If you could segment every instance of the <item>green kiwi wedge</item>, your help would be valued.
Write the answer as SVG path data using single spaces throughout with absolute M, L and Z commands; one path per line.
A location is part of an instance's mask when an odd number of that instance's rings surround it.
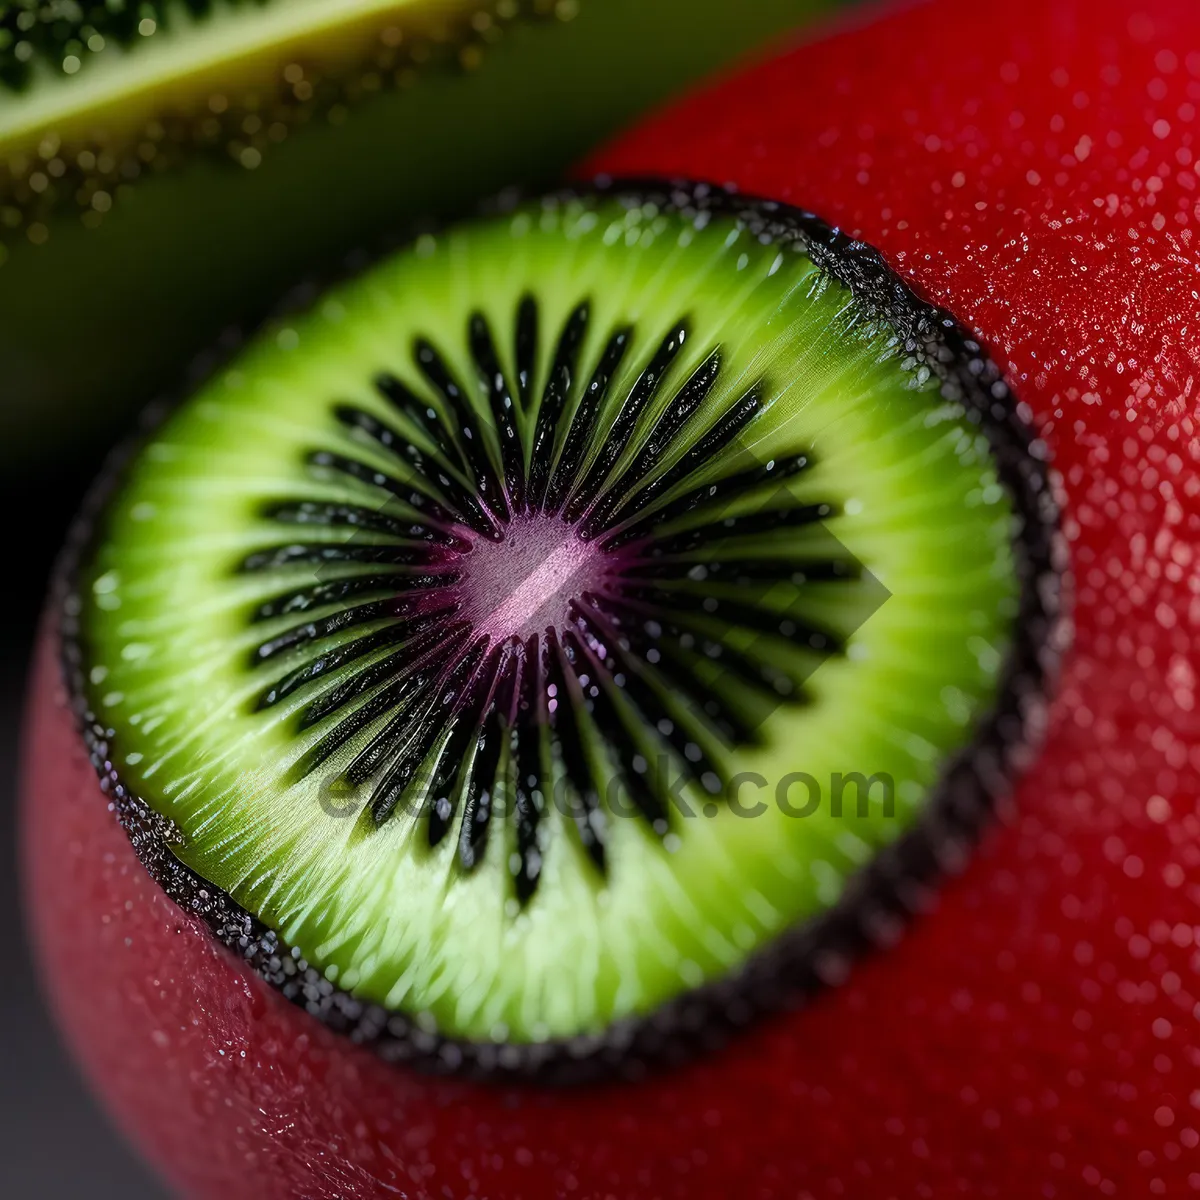
M 14 461 L 47 440 L 82 445 L 112 429 L 227 327 L 254 319 L 301 274 L 428 214 L 450 215 L 509 185 L 545 185 L 594 142 L 691 81 L 831 5 L 832 0 L 762 0 L 742 7 L 715 0 L 173 0 L 0 0 L 0 397 L 0 444 Z
M 986 353 L 951 317 L 920 302 L 874 252 L 800 211 L 699 185 L 606 182 L 508 206 L 416 240 L 262 333 L 166 415 L 109 481 L 81 530 L 66 610 L 68 671 L 96 768 L 143 861 L 171 895 L 295 1002 L 386 1055 L 441 1069 L 560 1075 L 643 1069 L 840 977 L 853 955 L 889 937 L 927 880 L 959 861 L 1036 741 L 1060 638 L 1062 543 L 1046 454 Z

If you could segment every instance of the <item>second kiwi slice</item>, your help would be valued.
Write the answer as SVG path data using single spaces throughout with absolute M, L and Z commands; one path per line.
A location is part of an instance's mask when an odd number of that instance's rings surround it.
M 544 184 L 600 139 L 697 78 L 830 7 L 824 0 L 762 0 L 736 7 L 719 0 L 165 0 L 0 0 L 0 459 L 54 440 L 78 448 L 157 392 L 228 325 L 255 319 L 298 275 L 430 213 L 445 215 L 505 186 Z
M 268 332 L 167 418 L 119 478 L 84 548 L 67 614 L 72 681 L 96 762 L 143 859 L 169 892 L 288 994 L 322 1018 L 398 1056 L 489 1070 L 611 1060 L 628 1065 L 729 1025 L 840 973 L 845 958 L 889 929 L 917 884 L 962 850 L 1010 778 L 1037 727 L 1058 612 L 1056 511 L 1041 451 L 984 351 L 949 317 L 918 302 L 875 253 L 802 213 L 696 186 L 626 185 L 550 196 L 422 239 Z

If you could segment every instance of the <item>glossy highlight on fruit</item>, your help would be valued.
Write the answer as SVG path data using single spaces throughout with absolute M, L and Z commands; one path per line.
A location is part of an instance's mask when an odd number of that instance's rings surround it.
M 732 1011 L 761 1012 L 808 988 L 822 961 L 851 953 L 841 928 L 871 908 L 905 910 L 899 889 L 924 879 L 949 848 L 971 838 L 1035 739 L 1058 640 L 1057 513 L 1043 456 L 978 345 L 946 316 L 917 303 L 875 255 L 800 212 L 699 187 L 646 185 L 557 194 L 419 240 L 258 339 L 169 415 L 113 483 L 70 584 L 67 658 L 86 735 L 127 824 L 161 843 L 141 857 L 184 908 L 207 891 L 210 928 L 235 950 L 256 927 L 246 961 L 310 1012 L 394 1058 L 574 1074 L 602 1060 L 627 1072 L 692 1039 L 716 1040 Z M 313 1001 L 304 981 L 334 985 Z
M 1193 123 L 1200 96 L 1200 13 L 1183 1 L 1017 0 L 995 13 L 946 1 L 908 8 L 785 55 L 679 107 L 593 163 L 603 170 L 712 178 L 807 207 L 878 247 L 907 278 L 982 334 L 1052 449 L 1062 479 L 1075 585 L 1074 636 L 1042 751 L 1014 798 L 1012 818 L 889 953 L 873 955 L 805 1010 L 750 1030 L 719 1054 L 627 1084 L 565 1092 L 430 1080 L 354 1050 L 276 997 L 173 906 L 142 869 L 101 801 L 66 708 L 52 638 L 45 645 L 29 743 L 28 828 L 37 928 L 60 1009 L 89 1068 L 132 1134 L 179 1185 L 199 1194 L 630 1196 L 1188 1195 L 1197 1178 L 1196 847 L 1200 730 L 1195 709 L 1193 579 L 1198 534 L 1190 363 L 1200 357 L 1194 302 L 1198 269 Z
M 589 146 L 655 102 L 812 15 L 820 0 L 765 0 L 740 13 L 712 0 L 387 0 L 176 0 L 93 2 L 0 2 L 0 395 L 0 440 L 5 447 L 78 446 L 96 431 L 115 437 L 125 419 L 178 379 L 181 369 L 232 324 L 254 321 L 308 273 L 398 234 L 431 215 L 444 217 L 503 187 L 546 182 Z

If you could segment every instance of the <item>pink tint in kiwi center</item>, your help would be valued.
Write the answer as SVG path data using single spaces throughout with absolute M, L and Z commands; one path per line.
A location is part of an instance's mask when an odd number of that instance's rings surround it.
M 485 635 L 494 646 L 515 637 L 524 640 L 549 628 L 561 631 L 569 622 L 571 605 L 587 592 L 598 590 L 606 578 L 619 571 L 625 557 L 580 536 L 576 526 L 554 515 L 535 512 L 515 515 L 504 527 L 500 540 L 492 541 L 470 530 L 456 530 L 472 545 L 455 566 L 462 573 L 458 587 L 462 617 L 470 621 L 476 634 Z

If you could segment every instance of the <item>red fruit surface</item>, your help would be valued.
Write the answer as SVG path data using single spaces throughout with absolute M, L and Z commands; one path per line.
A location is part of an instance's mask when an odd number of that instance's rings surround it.
M 1200 200 L 1194 155 L 1200 151 L 1200 6 L 1193 0 L 1008 0 L 1003 6 L 948 0 L 909 7 L 782 56 L 667 113 L 600 157 L 603 170 L 703 177 L 808 207 L 880 247 L 920 289 L 982 332 L 1052 443 L 1064 479 L 1076 588 L 1076 632 L 1044 751 L 1016 795 L 1016 812 L 895 949 L 873 956 L 808 1010 L 757 1027 L 724 1053 L 640 1084 L 577 1092 L 504 1091 L 419 1077 L 387 1066 L 324 1031 L 240 968 L 155 889 L 108 811 L 63 704 L 51 636 L 41 648 L 29 731 L 26 830 L 32 920 L 55 1002 L 92 1079 L 136 1141 L 187 1194 L 235 1199 L 376 1197 L 785 1198 L 1176 1196 L 1200 1193 L 1200 716 L 1196 704 L 1200 611 L 1200 245 Z

